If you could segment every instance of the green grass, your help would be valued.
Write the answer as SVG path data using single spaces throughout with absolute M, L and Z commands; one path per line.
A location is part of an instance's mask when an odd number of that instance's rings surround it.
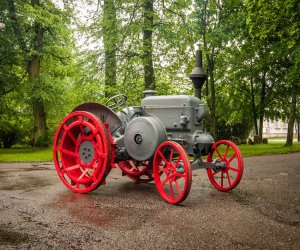
M 33 162 L 48 161 L 52 161 L 53 158 L 52 153 L 52 149 L 50 148 L 42 148 L 44 149 L 36 148 L 12 148 L 10 149 L 0 149 L 0 162 Z
M 239 148 L 243 156 L 252 156 L 265 155 L 269 155 L 284 154 L 296 152 L 300 152 L 300 144 L 299 142 L 295 142 L 293 143 L 293 147 L 286 147 L 284 146 L 284 142 L 269 142 L 269 144 L 249 145 L 239 145 Z
M 51 148 L 42 149 L 34 148 L 30 148 L 18 148 L 4 149 L 0 149 L 0 162 L 33 162 L 48 161 L 52 161 L 53 157 Z M 295 152 L 300 152 L 300 142 L 294 142 L 294 146 L 289 148 L 282 146 L 285 144 L 282 142 L 272 142 L 268 144 L 254 145 L 240 145 L 239 147 L 243 156 L 269 155 L 282 154 L 290 153 Z

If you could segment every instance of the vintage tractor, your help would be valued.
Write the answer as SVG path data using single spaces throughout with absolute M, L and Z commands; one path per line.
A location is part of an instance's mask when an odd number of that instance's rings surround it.
M 196 66 L 190 76 L 195 88 L 196 96 L 189 96 L 184 94 L 167 96 L 157 96 L 155 92 L 150 90 L 144 92 L 145 96 L 140 106 L 130 106 L 126 104 L 127 97 L 122 94 L 111 97 L 104 105 L 96 103 L 86 103 L 77 107 L 68 115 L 64 118 L 56 133 L 53 147 L 54 161 L 58 175 L 66 187 L 75 192 L 82 193 L 89 192 L 106 183 L 105 179 L 113 167 L 120 167 L 122 174 L 137 183 L 147 183 L 154 180 L 159 193 L 166 202 L 173 204 L 177 204 L 185 200 L 190 191 L 192 182 L 192 170 L 202 168 L 206 169 L 210 181 L 215 188 L 221 191 L 228 191 L 236 187 L 240 181 L 243 173 L 243 161 L 239 150 L 235 144 L 226 140 L 215 142 L 211 135 L 203 131 L 203 121 L 206 111 L 206 106 L 200 99 L 201 89 L 206 79 L 206 75 L 202 68 L 202 58 L 201 51 L 196 51 Z M 208 157 L 203 160 L 203 156 Z

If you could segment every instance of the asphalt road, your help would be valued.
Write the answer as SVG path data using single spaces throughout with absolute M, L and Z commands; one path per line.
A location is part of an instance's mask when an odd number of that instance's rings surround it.
M 244 158 L 245 168 L 243 179 L 236 189 L 227 193 L 216 191 L 211 185 L 204 170 L 193 171 L 193 184 L 189 197 L 179 206 L 169 205 L 160 198 L 153 183 L 137 185 L 121 175 L 119 169 L 113 169 L 107 179 L 107 185 L 101 186 L 94 192 L 83 195 L 73 193 L 65 188 L 57 176 L 52 163 L 0 163 L 0 249 L 190 249 L 300 249 L 300 153 L 284 155 Z

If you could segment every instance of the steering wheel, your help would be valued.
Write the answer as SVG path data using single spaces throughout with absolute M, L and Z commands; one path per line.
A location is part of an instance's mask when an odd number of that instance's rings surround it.
M 112 97 L 105 102 L 105 106 L 106 106 L 111 109 L 114 110 L 118 109 L 118 110 L 122 109 L 120 108 L 122 105 L 126 105 L 127 96 L 123 94 L 120 94 L 116 95 Z

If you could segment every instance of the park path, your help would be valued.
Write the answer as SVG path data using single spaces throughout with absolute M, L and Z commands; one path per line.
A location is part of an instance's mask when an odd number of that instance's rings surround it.
M 214 190 L 208 180 L 205 170 L 197 170 L 193 172 L 193 184 L 189 197 L 179 206 L 167 205 L 158 195 L 154 183 L 137 185 L 121 175 L 119 169 L 114 169 L 108 177 L 106 185 L 89 194 L 83 195 L 73 193 L 64 187 L 57 176 L 52 163 L 0 163 L 0 249 L 148 249 L 246 249 L 300 249 L 300 153 L 283 155 L 252 157 L 244 158 L 245 169 L 242 181 L 235 190 L 225 193 Z

